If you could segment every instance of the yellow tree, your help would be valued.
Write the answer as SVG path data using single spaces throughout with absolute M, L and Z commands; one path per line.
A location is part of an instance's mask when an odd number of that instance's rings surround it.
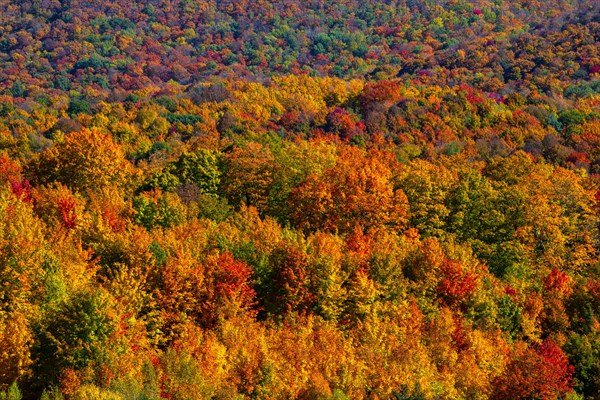
M 35 183 L 48 183 L 56 180 L 75 190 L 83 192 L 114 185 L 119 186 L 124 185 L 131 176 L 132 170 L 131 164 L 124 158 L 124 154 L 120 146 L 112 140 L 110 136 L 96 129 L 88 129 L 84 128 L 78 132 L 74 132 L 64 138 L 64 142 L 58 144 L 52 148 L 46 150 L 34 158 L 28 167 L 28 171 Z
M 237 147 L 225 157 L 225 169 L 222 184 L 222 190 L 228 199 L 236 206 L 243 204 L 256 207 L 260 212 L 265 211 L 268 203 L 270 188 L 273 182 L 273 163 L 274 157 L 270 150 L 261 144 L 256 142 L 249 142 L 243 147 Z
M 33 336 L 29 325 L 28 316 L 21 312 L 15 311 L 10 312 L 0 311 L 0 366 L 0 391 L 5 390 L 11 383 L 21 379 L 29 373 L 31 364 L 30 348 L 33 343 Z

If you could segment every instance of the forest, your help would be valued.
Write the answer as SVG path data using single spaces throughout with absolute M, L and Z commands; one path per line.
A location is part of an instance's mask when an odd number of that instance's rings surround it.
M 0 0 L 0 400 L 384 399 L 409 400 L 600 400 L 600 2 L 587 0 L 215 0 Z

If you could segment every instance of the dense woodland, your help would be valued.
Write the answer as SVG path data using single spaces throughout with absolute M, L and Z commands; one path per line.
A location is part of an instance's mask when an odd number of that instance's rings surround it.
M 226 399 L 569 400 L 600 399 L 600 2 L 589 0 L 336 0 L 94 0 L 0 0 L 0 400 Z

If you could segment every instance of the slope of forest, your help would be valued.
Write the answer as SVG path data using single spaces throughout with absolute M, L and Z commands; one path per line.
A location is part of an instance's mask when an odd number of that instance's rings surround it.
M 277 0 L 94 0 L 0 0 L 0 399 L 337 399 L 448 399 L 507 400 L 600 399 L 600 2 L 588 0 Z

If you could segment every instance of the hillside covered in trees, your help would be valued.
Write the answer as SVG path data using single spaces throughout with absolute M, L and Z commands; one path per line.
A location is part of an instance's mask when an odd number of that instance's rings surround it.
M 232 399 L 569 400 L 600 399 L 600 2 L 588 0 L 144 0 L 138 1 L 0 0 L 0 400 Z

